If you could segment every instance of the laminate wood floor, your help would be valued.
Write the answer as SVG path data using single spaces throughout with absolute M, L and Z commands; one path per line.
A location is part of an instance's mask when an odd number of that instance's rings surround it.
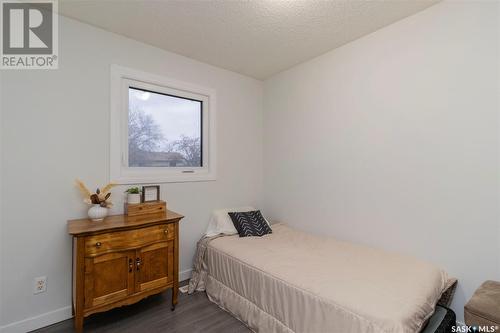
M 239 321 L 210 301 L 204 292 L 197 292 L 191 295 L 184 294 L 179 292 L 179 300 L 174 312 L 170 311 L 171 292 L 170 290 L 161 294 L 149 297 L 135 304 L 119 308 L 103 313 L 93 315 L 84 321 L 84 332 L 131 333 L 177 332 L 188 333 L 192 332 L 215 333 L 225 332 L 230 333 L 249 333 L 249 329 Z M 34 331 L 38 333 L 61 333 L 74 332 L 72 319 L 71 319 Z

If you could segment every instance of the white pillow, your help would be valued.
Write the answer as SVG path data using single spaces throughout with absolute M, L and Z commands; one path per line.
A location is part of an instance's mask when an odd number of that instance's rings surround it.
M 249 206 L 234 208 L 226 209 L 222 209 L 214 210 L 210 218 L 206 233 L 204 234 L 208 237 L 214 236 L 220 234 L 232 235 L 238 233 L 234 226 L 233 222 L 228 214 L 230 212 L 245 212 L 257 210 L 253 207 Z

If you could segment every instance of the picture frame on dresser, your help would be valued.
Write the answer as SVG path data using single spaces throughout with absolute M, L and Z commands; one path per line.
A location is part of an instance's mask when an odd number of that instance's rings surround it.
M 142 186 L 142 203 L 159 201 L 160 199 L 160 186 L 158 185 L 150 185 L 146 186 Z

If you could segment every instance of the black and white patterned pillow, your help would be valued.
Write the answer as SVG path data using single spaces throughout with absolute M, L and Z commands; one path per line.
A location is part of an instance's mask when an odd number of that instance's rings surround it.
M 261 236 L 272 233 L 272 230 L 267 222 L 264 218 L 259 210 L 254 211 L 242 212 L 230 212 L 228 213 L 240 237 L 257 236 Z

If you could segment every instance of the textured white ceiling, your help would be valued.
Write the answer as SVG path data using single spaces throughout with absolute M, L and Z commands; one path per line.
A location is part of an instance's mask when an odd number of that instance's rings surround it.
M 291 1 L 279 0 L 213 1 L 187 0 L 183 1 L 161 0 L 124 1 L 112 0 L 59 0 L 59 10 L 61 14 L 105 29 L 194 59 L 260 79 L 264 79 L 304 61 L 312 58 L 424 9 L 439 1 L 437 0 L 397 0 L 393 1 L 341 0 L 301 0 Z

